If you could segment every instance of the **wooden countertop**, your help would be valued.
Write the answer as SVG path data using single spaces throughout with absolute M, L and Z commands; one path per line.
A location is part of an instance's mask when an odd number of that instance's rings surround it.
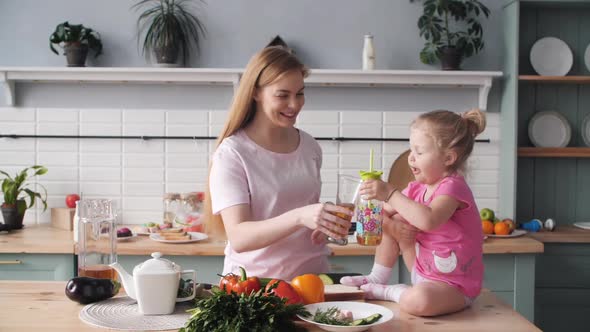
M 557 226 L 553 232 L 545 231 L 538 232 L 534 233 L 529 233 L 528 237 L 532 238 L 544 243 L 590 243 L 590 230 L 582 229 L 574 226 L 568 225 L 564 225 L 562 226 Z
M 21 332 L 56 331 L 65 332 L 72 331 L 98 331 L 105 330 L 88 325 L 78 318 L 79 312 L 83 306 L 69 300 L 64 294 L 65 282 L 7 281 L 0 281 L 0 330 L 8 332 L 16 331 Z M 492 332 L 503 331 L 540 331 L 539 329 L 488 291 L 484 291 L 477 299 L 471 308 L 454 314 L 433 318 L 420 318 L 399 311 L 398 305 L 392 302 L 376 301 L 370 302 L 390 308 L 394 313 L 394 319 L 370 330 L 375 332 L 386 331 L 406 332 L 429 331 L 453 331 L 457 332 L 468 331 L 488 331 Z M 312 332 L 323 331 L 309 323 L 300 323 Z
M 30 227 L 8 233 L 0 233 L 0 253 L 74 253 L 75 248 L 71 232 L 44 226 Z M 151 240 L 146 236 L 137 236 L 127 241 L 117 243 L 117 254 L 122 255 L 148 255 L 153 252 L 161 252 L 166 255 L 224 256 L 225 243 L 208 240 L 185 244 L 174 244 L 162 243 Z M 543 253 L 543 243 L 529 237 L 519 237 L 506 239 L 494 238 L 489 238 L 484 241 L 484 254 L 510 254 L 533 253 Z M 334 256 L 369 256 L 375 254 L 375 247 L 363 246 L 356 244 L 350 244 L 346 246 L 329 245 Z

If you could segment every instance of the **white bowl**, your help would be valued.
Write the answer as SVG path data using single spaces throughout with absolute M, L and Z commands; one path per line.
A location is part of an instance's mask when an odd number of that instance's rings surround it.
M 356 332 L 365 331 L 374 326 L 382 324 L 392 319 L 394 316 L 393 312 L 389 309 L 380 305 L 362 302 L 342 301 L 335 301 L 331 302 L 324 302 L 305 305 L 305 308 L 313 315 L 307 318 L 298 315 L 299 318 L 305 321 L 315 325 L 326 331 L 341 332 Z M 342 326 L 323 324 L 312 321 L 313 316 L 318 309 L 325 311 L 332 307 L 336 307 L 341 310 L 346 310 L 351 311 L 355 320 L 367 317 L 377 313 L 381 314 L 382 316 L 378 321 L 372 324 L 356 326 Z

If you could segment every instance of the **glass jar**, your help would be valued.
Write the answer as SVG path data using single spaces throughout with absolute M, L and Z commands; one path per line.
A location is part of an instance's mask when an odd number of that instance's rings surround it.
M 367 200 L 362 196 L 358 198 L 356 209 L 356 235 L 357 243 L 361 245 L 372 246 L 380 245 L 382 238 L 382 229 L 383 213 L 382 209 L 383 205 L 383 201 L 373 199 Z M 371 179 L 380 180 L 382 172 L 378 171 L 368 172 L 360 171 L 362 182 Z
M 180 195 L 181 205 L 180 212 L 177 217 L 177 222 L 187 227 L 186 230 L 196 232 L 202 232 L 202 222 L 201 218 L 203 206 L 204 197 L 204 193 L 200 192 L 191 192 L 189 193 L 185 193 Z
M 178 193 L 165 193 L 163 199 L 163 223 L 168 224 L 171 228 L 174 223 L 176 219 L 178 211 L 179 211 L 181 203 L 180 198 L 181 200 L 181 195 Z
M 115 221 L 116 217 L 113 211 L 113 201 L 106 199 L 83 199 L 78 202 L 79 221 L 78 232 L 78 275 L 87 277 L 117 279 L 116 271 L 109 265 L 118 261 L 116 250 L 117 238 Z

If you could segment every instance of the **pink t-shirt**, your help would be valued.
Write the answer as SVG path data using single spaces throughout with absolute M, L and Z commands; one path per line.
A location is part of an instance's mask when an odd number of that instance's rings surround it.
M 297 149 L 290 153 L 275 153 L 260 147 L 242 131 L 223 140 L 213 155 L 210 177 L 210 187 L 213 213 L 217 213 L 226 208 L 240 204 L 249 204 L 252 221 L 264 220 L 275 217 L 293 209 L 319 202 L 321 186 L 320 169 L 322 162 L 322 151 L 315 139 L 300 129 L 300 142 Z M 303 227 L 288 236 L 264 248 L 241 253 L 234 252 L 229 241 L 225 249 L 224 273 L 238 272 L 240 266 L 244 267 L 249 275 L 290 280 L 294 277 L 306 273 L 326 273 L 329 269 L 327 258 L 329 251 L 326 245 L 314 245 L 311 240 L 311 230 Z
M 471 191 L 463 177 L 459 175 L 452 175 L 443 179 L 429 199 L 425 201 L 426 186 L 418 182 L 411 182 L 404 191 L 407 197 L 424 205 L 429 205 L 435 197 L 442 195 L 448 195 L 465 204 L 466 207 L 457 209 L 450 219 L 436 229 L 428 232 L 424 231 L 418 233 L 417 237 L 415 270 L 418 274 L 428 279 L 445 282 L 456 287 L 465 295 L 472 298 L 477 296 L 481 290 L 484 270 L 483 259 L 483 239 L 482 226 L 478 210 Z

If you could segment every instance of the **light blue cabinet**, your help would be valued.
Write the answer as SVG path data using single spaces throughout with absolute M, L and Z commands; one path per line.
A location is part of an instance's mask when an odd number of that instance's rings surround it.
M 0 280 L 48 280 L 63 281 L 68 280 L 73 277 L 75 272 L 74 265 L 74 256 L 71 254 L 0 254 Z

